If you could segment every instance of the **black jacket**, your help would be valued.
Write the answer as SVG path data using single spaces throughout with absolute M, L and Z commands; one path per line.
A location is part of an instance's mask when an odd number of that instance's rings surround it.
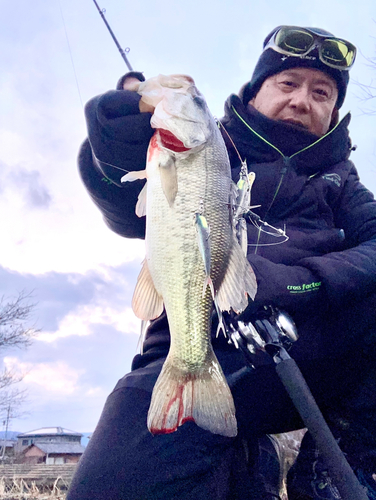
M 293 346 L 292 354 L 298 360 L 340 357 L 353 351 L 355 358 L 370 358 L 374 353 L 376 326 L 376 203 L 371 193 L 361 184 L 355 167 L 349 159 L 351 147 L 347 126 L 350 120 L 349 114 L 329 133 L 320 139 L 291 125 L 270 120 L 252 108 L 246 109 L 237 96 L 231 95 L 226 103 L 222 123 L 236 145 L 237 154 L 224 134 L 229 151 L 234 181 L 239 173 L 240 157 L 247 160 L 248 170 L 257 173 L 252 190 L 252 205 L 261 205 L 255 212 L 267 223 L 277 228 L 285 229 L 288 239 L 272 236 L 265 225 L 261 230 L 249 223 L 248 232 L 249 245 L 248 257 L 258 280 L 258 291 L 255 301 L 242 316 L 247 320 L 248 314 L 264 304 L 272 304 L 288 311 L 295 318 L 301 339 Z M 125 172 L 145 168 L 147 145 L 153 133 L 149 123 L 151 114 L 138 112 L 139 95 L 128 91 L 111 91 L 89 101 L 86 107 L 86 115 L 89 139 L 84 142 L 79 155 L 79 166 L 82 179 L 92 198 L 102 212 L 107 225 L 120 235 L 131 238 L 144 238 L 145 222 L 134 214 L 135 203 L 143 181 L 121 184 L 120 179 Z M 158 343 L 158 329 L 155 325 L 148 341 L 153 345 Z

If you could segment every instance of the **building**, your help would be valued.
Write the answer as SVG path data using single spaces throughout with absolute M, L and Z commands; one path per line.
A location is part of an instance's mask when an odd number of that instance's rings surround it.
M 0 439 L 0 460 L 4 460 L 6 461 L 9 457 L 13 457 L 14 455 L 14 451 L 17 441 L 13 439 L 7 439 L 3 438 L 5 439 Z
M 59 427 L 49 427 L 35 430 L 24 433 L 17 436 L 18 440 L 14 450 L 18 457 L 17 462 L 33 464 L 43 463 L 52 464 L 77 463 L 85 448 L 81 444 L 82 434 L 66 429 Z
M 37 464 L 44 463 L 48 465 L 57 464 L 77 463 L 85 449 L 79 444 L 69 444 L 59 443 L 53 444 L 39 443 L 37 444 L 32 444 L 24 450 L 20 456 L 22 463 L 31 464 Z

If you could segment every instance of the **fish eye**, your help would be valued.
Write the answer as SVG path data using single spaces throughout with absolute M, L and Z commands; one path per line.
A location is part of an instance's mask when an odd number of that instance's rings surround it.
M 199 107 L 204 108 L 206 104 L 205 99 L 203 97 L 199 96 L 194 96 L 193 99 L 194 103 L 198 105 Z

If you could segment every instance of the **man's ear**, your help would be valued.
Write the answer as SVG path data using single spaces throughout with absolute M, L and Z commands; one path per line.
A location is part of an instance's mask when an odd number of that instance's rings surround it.
M 334 107 L 333 112 L 332 110 L 332 115 L 330 124 L 329 129 L 330 130 L 336 126 L 338 124 L 339 120 L 339 111 L 337 107 Z

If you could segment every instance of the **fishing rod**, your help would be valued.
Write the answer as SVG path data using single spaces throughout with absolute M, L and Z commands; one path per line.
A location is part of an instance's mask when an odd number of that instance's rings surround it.
M 272 358 L 275 364 L 276 371 L 286 390 L 293 402 L 305 426 L 311 434 L 326 465 L 329 473 L 343 500 L 368 500 L 367 490 L 362 486 L 346 459 L 325 420 L 295 360 L 286 352 L 298 338 L 296 327 L 291 317 L 286 313 L 268 305 L 256 315 L 253 322 L 248 324 L 236 321 L 229 324 L 229 336 L 234 343 L 243 353 L 252 366 L 257 369 L 258 362 L 257 358 L 264 354 Z
M 129 48 L 125 49 L 125 51 L 122 49 L 110 26 L 106 19 L 104 15 L 105 9 L 100 9 L 100 8 L 96 0 L 93 0 L 96 7 L 97 7 L 98 11 L 102 18 L 119 51 L 129 70 L 133 72 L 133 69 L 127 58 L 126 53 L 127 52 L 129 52 Z

